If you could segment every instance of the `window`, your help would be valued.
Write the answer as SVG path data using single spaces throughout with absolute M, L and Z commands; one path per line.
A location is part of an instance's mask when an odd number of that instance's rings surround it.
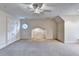
M 28 25 L 27 24 L 23 24 L 22 27 L 23 29 L 27 29 L 28 27 Z

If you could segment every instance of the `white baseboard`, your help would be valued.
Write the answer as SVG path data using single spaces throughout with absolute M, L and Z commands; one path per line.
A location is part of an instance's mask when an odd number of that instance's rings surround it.
M 7 42 L 9 43 L 3 42 L 0 44 L 0 49 L 1 49 L 15 42 L 16 41 L 21 40 L 19 38 L 16 40 L 11 40 Z
M 70 44 L 75 44 L 79 42 L 75 41 L 66 41 L 63 43 Z
M 6 48 L 6 43 L 5 42 L 0 44 L 0 49 L 4 48 L 5 46 Z
M 7 45 L 11 44 L 17 40 L 11 40 L 9 41 L 8 41 Z
M 20 40 L 18 37 L 17 39 L 9 40 L 7 44 L 8 45 L 14 43 L 16 41 Z

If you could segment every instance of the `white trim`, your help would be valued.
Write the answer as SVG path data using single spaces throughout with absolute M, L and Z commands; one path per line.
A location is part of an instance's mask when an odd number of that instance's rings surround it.
M 74 44 L 79 42 L 76 41 L 66 41 L 63 43 L 70 44 Z
M 5 41 L 4 43 L 3 41 L 0 45 L 0 49 L 4 48 L 5 47 L 6 47 Z

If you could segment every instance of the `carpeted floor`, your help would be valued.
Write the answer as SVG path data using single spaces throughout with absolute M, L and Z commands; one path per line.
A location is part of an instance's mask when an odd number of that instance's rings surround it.
M 17 41 L 14 43 L 0 50 L 0 55 L 3 56 L 78 56 L 79 54 L 79 44 L 64 44 L 59 42 L 55 40 L 48 41 L 38 42 L 39 41 L 35 42 L 37 41 L 25 40 L 21 40 Z

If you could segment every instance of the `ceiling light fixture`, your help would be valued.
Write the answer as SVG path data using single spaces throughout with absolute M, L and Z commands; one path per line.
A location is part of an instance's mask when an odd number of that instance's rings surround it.
M 51 9 L 53 8 L 48 7 L 47 4 L 41 3 L 31 3 L 29 4 L 25 3 L 20 5 L 24 7 L 24 8 L 28 9 L 32 12 L 37 13 L 35 14 L 40 14 L 42 12 L 51 12 L 52 10 Z
M 41 11 L 40 10 L 43 5 L 43 3 L 33 3 L 32 6 L 34 10 L 34 13 L 38 13 L 38 15 Z

